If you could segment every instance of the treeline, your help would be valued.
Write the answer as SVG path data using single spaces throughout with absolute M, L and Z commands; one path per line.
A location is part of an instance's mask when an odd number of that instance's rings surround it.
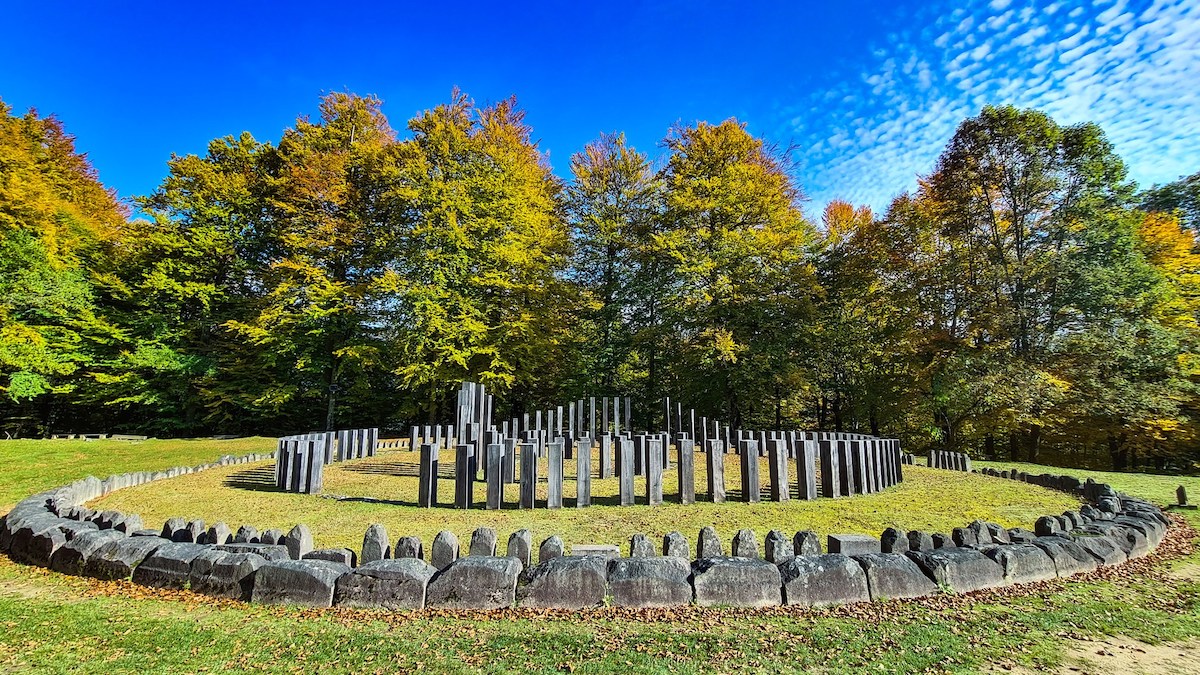
M 1063 127 L 1039 111 L 989 107 L 962 125 L 916 192 L 898 197 L 883 215 L 840 201 L 827 206 L 818 224 L 806 219 L 788 155 L 731 121 L 674 128 L 654 158 L 629 146 L 621 135 L 604 135 L 570 158 L 570 180 L 555 177 L 514 99 L 481 108 L 457 91 L 449 102 L 417 115 L 397 134 L 375 98 L 333 93 L 322 100 L 319 119 L 302 118 L 275 143 L 244 135 L 213 140 L 204 156 L 173 157 L 160 188 L 126 206 L 104 187 L 57 120 L 0 106 L 0 412 L 7 432 L 28 436 L 68 430 L 120 430 L 172 435 L 275 433 L 364 424 L 400 429 L 411 423 L 448 422 L 459 381 L 478 380 L 498 394 L 501 414 L 514 414 L 588 395 L 631 395 L 637 424 L 656 423 L 664 395 L 736 426 L 866 431 L 902 437 L 911 451 L 935 447 L 1008 458 L 1110 466 L 1195 467 L 1197 452 L 1197 314 L 1200 291 L 1195 237 L 1179 218 L 1194 218 L 1196 176 L 1139 195 L 1102 131 L 1092 124 Z

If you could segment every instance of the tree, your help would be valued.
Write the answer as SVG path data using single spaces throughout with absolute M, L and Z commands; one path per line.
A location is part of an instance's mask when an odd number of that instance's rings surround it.
M 1142 209 L 1151 212 L 1177 215 L 1184 228 L 1195 231 L 1200 227 L 1200 172 L 1160 186 L 1156 185 L 1140 196 Z
M 662 231 L 655 238 L 655 246 L 670 262 L 675 297 L 670 300 L 668 323 L 674 325 L 674 362 L 671 377 L 663 380 L 699 407 L 721 415 L 735 424 L 752 421 L 764 423 L 776 416 L 789 392 L 789 373 L 800 338 L 796 327 L 804 325 L 816 293 L 814 273 L 805 253 L 814 233 L 799 211 L 800 192 L 786 170 L 784 158 L 734 119 L 715 125 L 704 123 L 674 130 L 664 142 L 670 154 L 662 174 L 666 192 Z M 757 406 L 765 397 L 769 407 Z
M 570 237 L 556 201 L 560 188 L 530 136 L 530 130 L 513 98 L 481 109 L 456 90 L 450 102 L 423 113 L 408 124 L 415 137 L 400 148 L 400 175 L 394 198 L 404 218 L 394 221 L 402 246 L 395 270 L 387 277 L 396 302 L 389 310 L 402 360 L 397 369 L 403 386 L 424 392 L 424 411 L 431 419 L 459 380 L 474 379 L 505 395 L 519 408 L 531 403 L 549 403 L 574 356 L 577 294 L 562 278 L 570 252 Z
M 608 395 L 637 393 L 639 411 L 658 409 L 647 387 L 661 357 L 662 333 L 662 299 L 671 291 L 662 273 L 666 261 L 656 254 L 651 242 L 660 224 L 663 192 L 660 181 L 645 155 L 628 146 L 623 135 L 603 135 L 571 158 L 572 181 L 565 190 L 564 200 L 575 243 L 571 279 L 582 286 L 595 306 L 589 316 L 591 328 L 577 392 Z
M 74 140 L 55 117 L 41 117 L 33 110 L 20 117 L 11 114 L 11 108 L 0 100 L 0 405 L 21 424 L 30 422 L 44 429 L 56 423 L 49 395 L 68 396 L 89 380 L 86 368 L 116 329 L 97 314 L 90 268 L 93 260 L 104 258 L 119 237 L 127 214 L 113 193 L 102 186 L 86 157 L 75 150 Z M 29 402 L 38 402 L 37 410 L 28 407 Z

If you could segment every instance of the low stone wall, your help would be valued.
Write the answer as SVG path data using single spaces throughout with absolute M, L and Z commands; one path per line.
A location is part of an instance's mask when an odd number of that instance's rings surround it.
M 878 538 L 859 535 L 829 535 L 823 549 L 814 532 L 770 532 L 761 540 L 752 530 L 739 530 L 727 548 L 711 527 L 701 530 L 693 548 L 680 532 L 664 535 L 661 547 L 642 534 L 631 536 L 626 557 L 616 546 L 578 546 L 568 551 L 557 535 L 543 540 L 535 553 L 530 531 L 513 532 L 500 556 L 496 532 L 482 527 L 472 534 L 464 556 L 456 535 L 443 531 L 430 544 L 427 557 L 422 540 L 404 536 L 392 543 L 382 525 L 369 526 L 359 552 L 342 549 L 313 550 L 312 533 L 302 524 L 285 533 L 242 526 L 234 533 L 227 525 L 170 519 L 159 529 L 146 529 L 137 515 L 87 509 L 83 504 L 120 488 L 225 465 L 270 459 L 271 455 L 250 455 L 199 466 L 86 479 L 26 498 L 0 520 L 0 549 L 18 562 L 43 566 L 60 572 L 109 579 L 127 579 L 151 587 L 186 588 L 207 595 L 262 603 L 414 609 L 426 607 L 483 609 L 515 606 L 577 609 L 602 606 L 661 607 L 684 605 L 755 607 L 782 605 L 820 606 L 971 591 L 1068 576 L 1149 554 L 1164 538 L 1169 520 L 1153 504 L 1115 492 L 1110 486 L 1069 477 L 986 470 L 982 473 L 1066 491 L 1091 501 L 1076 511 L 1039 518 L 1032 531 L 978 521 L 944 534 L 888 529 Z

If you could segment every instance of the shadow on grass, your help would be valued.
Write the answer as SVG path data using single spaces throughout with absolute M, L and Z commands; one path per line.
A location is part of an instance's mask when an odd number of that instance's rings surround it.
M 258 467 L 235 472 L 226 477 L 223 482 L 224 486 L 238 489 L 262 492 L 283 492 L 275 485 L 274 472 L 274 465 L 267 467 Z

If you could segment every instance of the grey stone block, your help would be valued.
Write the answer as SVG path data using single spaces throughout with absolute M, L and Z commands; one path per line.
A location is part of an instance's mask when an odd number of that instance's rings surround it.
M 827 536 L 827 552 L 832 553 L 839 553 L 846 555 L 881 553 L 881 544 L 879 540 L 867 535 L 843 534 L 835 534 Z
M 143 522 L 141 518 L 138 514 L 123 514 L 112 523 L 112 528 L 127 534 L 138 530 L 143 529 Z
M 404 559 L 408 558 L 424 560 L 424 555 L 423 542 L 419 537 L 413 536 L 405 536 L 398 539 L 392 551 L 394 559 Z
M 663 555 L 677 557 L 686 559 L 690 559 L 690 551 L 688 542 L 684 536 L 678 531 L 673 531 L 664 536 L 663 541 Z
M 698 536 L 697 557 L 702 558 L 723 556 L 723 551 L 721 542 L 715 531 L 715 529 L 709 526 L 705 526 L 700 531 Z
M 351 571 L 349 567 L 340 563 L 322 560 L 288 560 L 264 563 L 256 572 L 253 585 L 252 602 L 264 604 L 289 604 L 318 607 L 328 607 L 332 605 L 338 579 Z
M 105 543 L 88 558 L 84 567 L 84 575 L 107 580 L 126 579 L 130 577 L 135 567 L 142 563 L 149 555 L 169 541 L 155 537 L 143 537 L 131 538 L 123 537 Z
M 931 537 L 935 549 L 948 548 L 952 548 L 957 547 L 952 536 L 942 533 L 933 533 Z
M 976 520 L 969 524 L 968 528 L 971 532 L 976 542 L 976 547 L 984 546 L 999 542 L 994 542 L 988 524 L 980 520 Z
M 281 544 L 285 534 L 280 529 L 269 529 L 260 534 L 260 543 L 270 545 Z
M 188 522 L 184 527 L 174 532 L 171 541 L 179 543 L 198 543 L 206 531 L 204 520 L 194 520 Z
M 746 558 L 758 558 L 759 554 L 757 540 L 755 533 L 749 529 L 740 529 L 735 535 L 732 544 L 732 556 Z
M 779 567 L 785 604 L 816 607 L 867 601 L 871 600 L 865 571 L 856 560 L 841 554 L 797 556 Z
M 247 601 L 251 599 L 257 570 L 269 562 L 261 556 L 249 553 L 226 553 L 214 562 L 203 577 L 199 577 L 194 573 L 198 563 L 193 561 L 192 590 L 209 596 Z
M 952 538 L 956 547 L 969 547 L 973 548 L 979 546 L 978 533 L 969 527 L 962 527 L 958 528 L 954 528 L 952 532 Z
M 480 527 L 473 531 L 469 547 L 469 555 L 476 556 L 494 557 L 497 553 L 497 534 L 494 529 L 486 527 Z
M 907 555 L 878 553 L 851 556 L 862 566 L 867 578 L 870 594 L 873 601 L 919 597 L 935 594 L 939 591 L 936 585 Z
M 158 548 L 133 570 L 132 581 L 144 586 L 162 588 L 183 589 L 188 585 L 193 561 L 209 549 L 205 545 L 172 542 L 163 544 Z
M 936 549 L 932 536 L 926 532 L 913 530 L 907 533 L 908 545 L 909 550 L 914 551 L 930 551 Z
M 908 540 L 908 536 L 907 532 L 894 528 L 889 527 L 881 535 L 880 540 L 881 552 L 886 553 L 906 553 L 909 549 Z
M 1039 537 L 1032 543 L 1043 550 L 1054 562 L 1059 577 L 1066 577 L 1074 574 L 1094 571 L 1098 566 L 1096 559 L 1078 544 L 1071 539 L 1054 536 L 1048 537 Z
M 392 553 L 388 534 L 385 527 L 381 524 L 376 523 L 370 525 L 364 534 L 361 550 L 361 564 L 365 565 L 376 561 L 390 558 Z
M 69 522 L 48 512 L 24 517 L 16 527 L 11 528 L 8 550 L 10 557 L 19 562 L 30 564 L 48 565 L 51 554 L 60 546 L 66 543 L 66 538 L 58 526 Z M 43 552 L 44 547 L 52 544 L 56 538 L 59 542 L 47 553 Z M 35 562 L 36 558 L 45 562 Z M 52 531 L 57 533 L 57 538 L 53 535 Z
M 1081 529 L 1082 534 L 1096 534 L 1108 536 L 1130 559 L 1141 557 L 1149 553 L 1152 549 L 1149 541 L 1141 530 L 1125 527 L 1110 520 L 1097 520 Z
M 211 545 L 223 545 L 232 542 L 233 537 L 230 527 L 223 522 L 218 522 L 209 528 L 204 544 L 205 543 Z
M 445 569 L 458 559 L 460 550 L 458 539 L 454 533 L 444 530 L 435 535 L 431 548 L 431 565 L 440 570 Z
M 655 555 L 655 550 L 653 545 L 645 535 L 640 533 L 632 536 L 629 542 L 629 557 L 651 557 Z
M 696 603 L 702 606 L 759 607 L 780 605 L 782 601 L 780 571 L 776 565 L 758 558 L 742 557 L 721 557 L 696 560 L 692 566 L 693 585 Z
M 1021 543 L 1031 543 L 1036 539 L 1037 535 L 1031 531 L 1021 528 L 1012 528 L 1007 531 L 1008 539 L 1008 543 L 1020 544 Z
M 331 548 L 329 549 L 317 549 L 304 554 L 302 560 L 321 560 L 339 563 L 351 568 L 355 567 L 357 560 L 356 553 L 346 548 Z
M 793 543 L 782 531 L 776 530 L 770 530 L 764 541 L 765 556 L 767 561 L 778 565 L 783 563 L 795 556 Z
M 255 527 L 247 525 L 241 525 L 235 534 L 232 543 L 252 543 L 256 544 L 261 542 L 259 534 Z
M 291 559 L 291 555 L 286 546 L 279 544 L 249 544 L 234 543 L 215 546 L 213 548 L 224 552 L 233 553 L 253 554 L 262 557 L 269 562 L 287 560 Z
M 607 573 L 608 559 L 596 556 L 570 556 L 555 558 L 530 569 L 525 576 L 526 583 L 517 590 L 517 603 L 525 607 L 578 609 L 601 606 L 607 592 Z
M 511 534 L 507 541 L 506 548 L 506 556 L 517 559 L 525 570 L 532 566 L 532 535 L 529 529 L 521 529 Z
M 422 609 L 425 605 L 427 588 L 437 569 L 419 558 L 408 557 L 403 558 L 372 561 L 339 578 L 334 599 L 335 605 L 353 607 L 380 607 L 392 610 Z
M 798 531 L 793 538 L 793 547 L 794 555 L 801 556 L 822 555 L 822 550 L 820 540 L 816 533 L 812 531 Z
M 539 546 L 538 562 L 540 564 L 564 555 L 564 546 L 561 538 L 557 535 L 553 535 L 543 541 Z
M 978 550 L 967 548 L 956 548 L 921 552 L 908 552 L 908 556 L 917 563 L 924 573 L 938 584 L 959 593 L 966 593 L 1005 585 L 1004 570 L 999 564 Z
M 1004 580 L 1011 584 L 1038 582 L 1056 578 L 1057 572 L 1053 560 L 1040 548 L 1031 544 L 1020 543 L 1016 544 L 993 546 L 984 551 L 985 555 L 997 563 L 1001 568 Z
M 645 558 L 621 558 L 608 560 L 608 581 L 614 604 L 618 606 L 640 608 L 680 606 L 690 604 L 694 595 L 690 583 L 691 567 L 686 560 L 673 557 L 649 557 Z
M 291 560 L 298 560 L 302 559 L 304 555 L 310 552 L 314 549 L 313 537 L 309 528 L 303 524 L 296 524 L 283 538 L 279 543 L 287 547 Z
M 451 563 L 432 578 L 428 585 L 426 602 L 427 606 L 466 609 L 496 609 L 511 606 L 515 599 L 515 590 L 521 566 L 517 559 L 506 557 L 466 556 Z
M 1085 533 L 1081 533 L 1073 537 L 1081 547 L 1096 558 L 1101 565 L 1116 565 L 1124 562 L 1129 558 L 1122 548 L 1110 537 L 1103 535 L 1093 535 Z
M 50 568 L 56 572 L 74 575 L 83 575 L 87 561 L 100 547 L 112 541 L 126 538 L 123 534 L 112 530 L 98 530 L 81 533 L 55 550 L 50 559 Z
M 616 545 L 606 545 L 602 544 L 598 545 L 580 544 L 576 544 L 571 547 L 571 555 L 576 556 L 587 556 L 598 557 L 606 559 L 619 558 L 621 557 L 620 547 Z

